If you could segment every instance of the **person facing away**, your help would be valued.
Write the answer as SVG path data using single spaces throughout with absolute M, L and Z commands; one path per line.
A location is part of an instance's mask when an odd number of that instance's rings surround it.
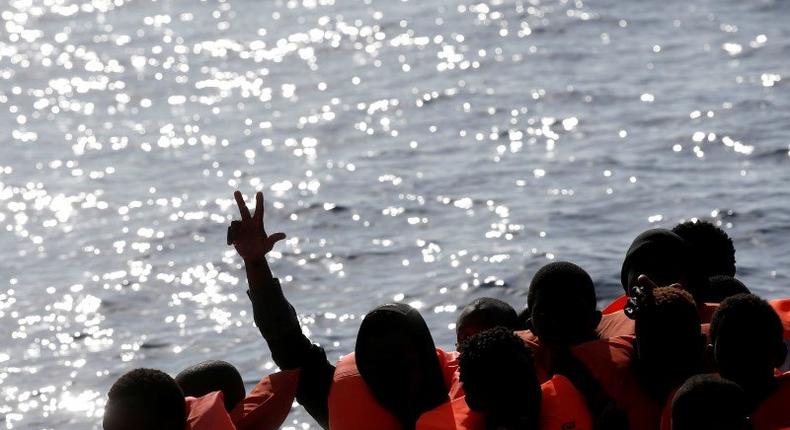
M 457 345 L 459 345 L 468 338 L 483 331 L 500 326 L 508 328 L 512 330 L 516 330 L 518 326 L 518 316 L 514 308 L 505 302 L 495 298 L 484 297 L 476 299 L 464 307 L 459 314 L 456 324 Z
M 336 368 L 328 362 L 325 351 L 304 336 L 294 309 L 284 296 L 278 279 L 274 278 L 265 257 L 276 243 L 286 237 L 283 233 L 266 234 L 263 222 L 263 195 L 257 192 L 255 213 L 251 215 L 239 191 L 234 194 L 241 216 L 241 221 L 233 221 L 228 232 L 228 245 L 232 244 L 244 261 L 249 285 L 248 295 L 252 303 L 254 320 L 271 351 L 273 360 L 282 369 L 301 369 L 296 399 L 324 429 L 330 427 L 329 398 Z M 418 416 L 447 400 L 448 389 L 441 377 L 442 373 L 433 340 L 424 321 L 418 311 L 404 304 L 380 306 L 369 313 L 361 323 L 355 346 L 356 366 L 374 398 L 395 417 L 404 429 L 413 429 Z M 355 399 L 344 399 L 351 403 Z
M 593 281 L 585 270 L 571 262 L 552 262 L 539 269 L 533 277 L 528 290 L 527 301 L 533 334 L 545 345 L 561 347 L 575 345 L 599 338 L 595 330 L 601 319 L 601 312 L 596 309 L 597 301 Z
M 185 396 L 200 397 L 215 391 L 223 391 L 225 408 L 229 413 L 245 398 L 246 392 L 243 380 L 238 370 L 232 364 L 218 360 L 209 360 L 189 367 L 178 374 L 175 379 Z
M 746 395 L 742 388 L 733 382 L 711 374 L 692 376 L 678 389 L 671 403 L 671 430 L 750 430 L 749 423 Z
M 689 377 L 700 372 L 703 364 L 705 339 L 702 333 L 696 305 L 688 292 L 674 287 L 658 288 L 642 275 L 638 281 L 645 286 L 634 298 L 637 305 L 631 314 L 636 318 L 635 325 L 636 337 L 626 336 L 585 343 L 573 348 L 573 353 L 590 371 L 602 388 L 605 395 L 612 399 L 617 408 L 625 412 L 631 429 L 654 429 L 659 427 L 662 410 L 672 392 Z
M 602 315 L 596 308 L 596 295 L 592 279 L 581 267 L 569 262 L 552 262 L 539 269 L 533 277 L 530 284 L 527 297 L 527 308 L 532 329 L 517 333 L 534 352 L 536 369 L 540 382 L 548 381 L 555 373 L 564 374 L 576 382 L 581 382 L 571 372 L 572 368 L 576 367 L 569 348 L 582 343 L 598 339 L 597 327 L 601 321 Z
M 160 370 L 140 368 L 131 371 L 123 375 L 114 383 L 109 391 L 103 422 L 103 430 L 148 430 L 152 429 L 171 430 L 184 430 L 187 418 L 186 403 L 183 393 L 174 379 Z
M 724 230 L 710 222 L 702 220 L 691 220 L 679 224 L 672 228 L 672 232 L 678 235 L 689 244 L 694 261 L 701 271 L 703 276 L 710 278 L 714 276 L 723 275 L 735 277 L 736 269 L 735 247 L 731 238 Z
M 500 327 L 482 332 L 465 340 L 460 346 L 460 378 L 464 387 L 469 408 L 483 415 L 486 430 L 537 430 L 539 426 L 541 405 L 541 388 L 534 370 L 532 352 L 511 330 Z
M 727 299 L 720 305 L 713 317 L 710 330 L 712 351 L 719 374 L 742 387 L 746 395 L 746 404 L 752 415 L 752 423 L 755 430 L 790 426 L 790 375 L 786 374 L 777 376 L 775 369 L 781 366 L 787 354 L 787 348 L 783 340 L 783 329 L 780 319 L 769 303 L 755 295 L 741 294 Z

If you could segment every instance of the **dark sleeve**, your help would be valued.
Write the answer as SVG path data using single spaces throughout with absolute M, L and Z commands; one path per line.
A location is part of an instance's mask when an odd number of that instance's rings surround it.
M 311 342 L 302 332 L 295 310 L 284 296 L 278 279 L 274 278 L 270 286 L 247 291 L 253 306 L 254 320 L 271 351 L 274 362 L 282 369 L 301 369 L 296 399 L 323 428 L 328 428 L 328 397 L 334 373 L 334 366 L 329 363 L 323 348 Z

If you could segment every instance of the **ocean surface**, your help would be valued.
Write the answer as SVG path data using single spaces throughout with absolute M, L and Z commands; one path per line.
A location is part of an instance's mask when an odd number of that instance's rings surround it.
M 454 348 L 454 321 L 459 307 L 479 296 L 496 296 L 522 308 L 529 279 L 540 266 L 552 260 L 571 260 L 587 269 L 597 283 L 601 305 L 621 292 L 617 276 L 626 247 L 639 232 L 693 218 L 713 220 L 733 235 L 737 248 L 738 276 L 755 291 L 769 298 L 790 294 L 790 2 L 781 0 L 672 0 L 657 2 L 534 0 L 223 0 L 2 0 L 0 8 L 0 234 L 0 426 L 9 429 L 100 429 L 107 390 L 118 376 L 135 367 L 157 367 L 173 374 L 201 360 L 224 359 L 239 367 L 249 387 L 275 368 L 266 345 L 253 325 L 241 261 L 225 243 L 226 226 L 237 214 L 231 192 L 265 191 L 268 231 L 285 231 L 290 238 L 271 255 L 273 266 L 312 340 L 325 346 L 331 361 L 352 350 L 360 318 L 377 304 L 394 301 L 408 302 L 423 312 L 439 346 Z M 299 407 L 285 423 L 297 429 L 317 428 Z

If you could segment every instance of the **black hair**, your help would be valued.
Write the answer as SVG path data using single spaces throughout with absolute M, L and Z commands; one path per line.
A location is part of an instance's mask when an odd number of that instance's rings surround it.
M 703 295 L 707 303 L 719 303 L 725 300 L 726 298 L 740 294 L 749 294 L 752 292 L 740 281 L 733 277 L 725 275 L 720 275 L 709 278 L 708 283 L 702 295 Z
M 691 376 L 701 372 L 704 360 L 704 343 L 700 326 L 700 319 L 696 304 L 689 292 L 678 288 L 662 287 L 647 293 L 653 296 L 641 307 L 635 322 L 636 344 L 636 362 L 637 374 L 646 389 L 654 398 L 663 402 L 668 394 Z
M 517 330 L 519 326 L 518 316 L 514 308 L 504 301 L 494 298 L 483 297 L 475 300 L 463 308 L 458 317 L 456 326 L 458 342 L 462 342 L 466 338 L 478 332 L 500 326 L 505 327 L 511 330 Z M 474 329 L 466 333 L 462 333 L 462 327 L 471 327 Z
M 600 321 L 600 312 L 596 311 L 597 302 L 594 284 L 588 273 L 580 267 L 570 262 L 552 262 L 540 268 L 531 280 L 527 297 L 527 303 L 530 314 L 530 320 L 533 332 L 545 342 L 570 346 L 597 338 L 595 329 Z
M 721 376 L 732 380 L 742 386 L 753 402 L 759 402 L 761 397 L 774 388 L 774 368 L 780 366 L 785 359 L 787 351 L 783 339 L 783 328 L 781 320 L 770 304 L 756 295 L 748 294 L 741 294 L 726 299 L 722 302 L 713 315 L 710 328 L 710 335 L 715 362 Z
M 691 246 L 694 263 L 700 266 L 704 276 L 709 277 L 720 275 L 735 276 L 736 270 L 735 248 L 732 240 L 724 230 L 710 222 L 702 220 L 694 220 L 680 223 L 671 230 L 684 239 Z
M 233 365 L 224 361 L 210 360 L 189 367 L 178 374 L 175 379 L 185 396 L 200 397 L 215 391 L 223 391 L 225 410 L 230 411 L 244 399 L 246 393 L 244 383 L 240 373 Z
M 672 425 L 672 430 L 697 430 L 706 429 L 729 430 L 740 430 L 747 428 L 749 412 L 747 406 L 746 395 L 743 389 L 735 383 L 715 375 L 706 374 L 692 376 L 680 387 L 675 395 L 671 405 Z
M 533 354 L 523 341 L 510 330 L 503 327 L 499 327 L 478 333 L 461 343 L 459 357 L 460 379 L 466 391 L 466 398 L 470 408 L 485 414 L 487 423 L 495 422 L 513 425 L 517 423 L 524 428 L 537 428 L 540 411 L 541 395 L 540 385 L 535 372 Z
M 161 423 L 163 428 L 182 430 L 186 421 L 186 405 L 183 393 L 174 379 L 165 373 L 156 369 L 138 368 L 124 374 L 113 384 L 108 393 L 108 403 L 115 402 L 128 402 L 134 405 L 136 410 L 151 417 L 151 421 Z
M 553 262 L 545 265 L 536 272 L 531 281 L 529 288 L 527 299 L 527 307 L 531 308 L 537 296 L 543 294 L 573 295 L 580 298 L 593 309 L 597 307 L 597 299 L 594 284 L 590 276 L 584 269 L 577 265 L 569 262 Z

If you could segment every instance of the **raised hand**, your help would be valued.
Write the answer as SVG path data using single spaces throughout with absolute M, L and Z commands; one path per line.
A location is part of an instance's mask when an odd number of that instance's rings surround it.
M 241 221 L 233 220 L 228 230 L 228 235 L 227 239 L 228 245 L 233 245 L 241 257 L 247 262 L 255 262 L 263 260 L 267 254 L 271 251 L 276 243 L 286 238 L 286 234 L 279 232 L 268 236 L 265 230 L 263 221 L 264 213 L 264 209 L 263 194 L 260 192 L 256 193 L 256 203 L 254 215 L 251 215 L 249 210 L 240 191 L 235 191 L 234 196 L 238 206 L 241 217 Z
M 654 296 L 653 292 L 661 287 L 646 275 L 643 274 L 638 277 L 636 285 L 630 289 L 629 297 L 624 309 L 625 315 L 632 319 L 636 319 L 639 313 L 652 306 L 654 302 Z M 674 283 L 665 287 L 682 288 L 682 284 Z

